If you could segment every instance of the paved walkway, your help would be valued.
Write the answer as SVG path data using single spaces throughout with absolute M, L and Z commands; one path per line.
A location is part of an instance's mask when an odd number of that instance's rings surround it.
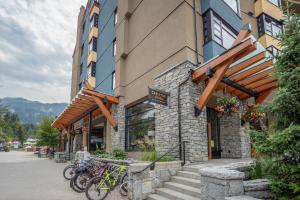
M 69 181 L 65 180 L 62 175 L 62 171 L 66 164 L 59 164 L 49 159 L 37 158 L 37 156 L 32 153 L 11 151 L 12 152 L 0 152 L 0 199 L 3 200 L 82 200 L 86 199 L 84 194 L 80 194 L 73 191 L 69 186 Z M 121 200 L 117 190 L 107 197 L 108 200 Z

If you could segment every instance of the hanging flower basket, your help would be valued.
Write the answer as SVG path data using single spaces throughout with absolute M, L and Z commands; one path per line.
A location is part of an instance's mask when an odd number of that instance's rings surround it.
M 221 97 L 217 99 L 217 102 L 215 108 L 214 108 L 216 112 L 217 112 L 219 117 L 224 116 L 231 116 L 233 112 L 234 113 L 237 113 L 239 110 L 239 102 L 237 98 L 235 97 Z
M 265 117 L 266 114 L 265 113 L 260 107 L 256 106 L 248 106 L 248 109 L 242 118 L 243 121 L 253 123 L 257 122 L 264 117 Z

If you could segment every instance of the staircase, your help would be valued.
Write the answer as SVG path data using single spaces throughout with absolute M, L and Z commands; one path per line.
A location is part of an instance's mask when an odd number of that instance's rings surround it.
M 183 171 L 178 171 L 176 176 L 172 176 L 170 182 L 165 182 L 162 188 L 158 188 L 156 189 L 156 193 L 154 194 L 149 195 L 147 199 L 150 200 L 199 200 L 200 198 L 200 177 L 197 168 L 193 168 L 185 166 L 184 168 L 183 166 Z

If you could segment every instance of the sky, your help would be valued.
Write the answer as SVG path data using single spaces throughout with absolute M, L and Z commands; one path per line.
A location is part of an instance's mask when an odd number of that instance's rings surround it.
M 86 4 L 86 0 L 0 0 L 0 98 L 7 97 L 20 97 L 32 100 L 51 103 L 58 102 L 68 102 L 70 98 L 70 89 L 72 60 L 72 55 L 75 44 L 77 23 L 77 17 L 79 12 L 80 6 Z

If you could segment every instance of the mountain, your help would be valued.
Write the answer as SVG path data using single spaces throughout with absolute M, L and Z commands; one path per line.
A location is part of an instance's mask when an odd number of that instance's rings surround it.
M 0 99 L 0 106 L 6 107 L 7 108 L 12 112 L 17 114 L 22 122 L 28 124 L 38 124 L 44 115 L 45 116 L 49 116 L 54 117 L 59 115 L 63 110 L 66 107 L 67 103 L 43 103 L 36 101 L 31 101 L 26 99 L 20 98 L 2 98 L 4 99 Z

